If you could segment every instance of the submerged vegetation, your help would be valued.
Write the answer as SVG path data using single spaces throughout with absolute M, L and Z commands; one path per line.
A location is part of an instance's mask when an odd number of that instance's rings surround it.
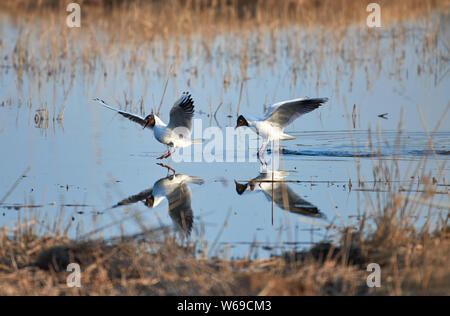
M 159 112 L 168 87 L 176 92 L 179 85 L 191 87 L 211 87 L 214 91 L 206 91 L 202 101 L 208 100 L 209 113 L 202 113 L 218 124 L 239 114 L 241 105 L 250 107 L 248 83 L 268 69 L 278 80 L 273 93 L 264 91 L 265 105 L 273 102 L 280 84 L 296 89 L 300 82 L 310 91 L 327 91 L 334 104 L 344 104 L 349 129 L 368 128 L 359 122 L 361 107 L 347 97 L 356 84 L 369 91 L 382 73 L 394 81 L 402 82 L 413 76 L 429 76 L 434 87 L 447 79 L 450 66 L 448 41 L 449 11 L 448 1 L 428 0 L 378 1 L 383 9 L 383 32 L 365 27 L 367 1 L 325 0 L 243 0 L 139 1 L 101 0 L 79 1 L 82 8 L 82 25 L 80 29 L 66 27 L 65 0 L 4 0 L 0 9 L 0 82 L 13 89 L 0 88 L 0 109 L 23 108 L 29 112 L 28 122 L 41 130 L 59 127 L 64 131 L 64 122 L 71 123 L 66 111 L 70 111 L 69 99 L 75 86 L 90 97 L 107 84 L 114 86 L 127 81 L 120 89 L 110 89 L 110 97 L 120 108 L 143 114 L 152 108 Z M 184 239 L 163 226 L 146 230 L 135 217 L 141 233 L 105 238 L 76 226 L 76 237 L 69 234 L 75 223 L 63 221 L 63 216 L 44 221 L 33 209 L 44 209 L 50 205 L 26 200 L 25 205 L 7 205 L 19 213 L 16 227 L 2 227 L 0 231 L 0 295 L 448 295 L 450 291 L 450 233 L 448 222 L 450 209 L 446 160 L 441 158 L 449 149 L 434 150 L 433 136 L 445 123 L 449 104 L 433 131 L 426 130 L 428 143 L 422 151 L 430 154 L 417 156 L 409 162 L 407 170 L 401 169 L 395 152 L 389 157 L 382 156 L 380 146 L 387 145 L 380 130 L 367 141 L 370 156 L 351 155 L 359 177 L 346 180 L 345 191 L 358 193 L 358 211 L 351 223 L 344 221 L 336 209 L 336 219 L 326 229 L 331 233 L 307 249 L 281 252 L 264 259 L 243 256 L 232 260 L 216 251 L 214 242 L 194 238 Z M 80 288 L 67 286 L 67 263 L 79 262 L 82 275 Z M 381 288 L 369 288 L 366 283 L 369 262 L 381 265 Z M 402 146 L 402 125 L 399 124 L 398 137 L 391 146 L 398 149 Z M 18 182 L 7 192 L 0 191 L 0 206 L 15 188 Z M 360 171 L 363 159 L 371 160 L 372 170 Z M 356 72 L 365 73 L 362 86 L 357 80 Z M 75 204 L 75 210 L 81 213 L 87 205 Z M 410 43 L 416 49 L 406 50 L 403 43 Z M 4 120 L 0 117 L 0 137 L 3 131 Z M 279 75 L 280 61 L 287 68 Z M 387 119 L 388 113 L 380 113 L 378 118 Z M 415 67 L 405 68 L 407 62 Z

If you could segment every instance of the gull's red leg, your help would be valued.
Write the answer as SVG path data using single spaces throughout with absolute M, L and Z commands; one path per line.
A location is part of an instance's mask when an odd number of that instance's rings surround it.
M 264 145 L 264 141 L 263 140 L 262 144 L 259 149 L 257 153 L 257 157 L 259 160 L 260 156 L 260 153 Z
M 264 160 L 262 163 L 260 158 L 261 165 L 262 164 L 264 164 L 267 168 L 267 162 L 264 158 L 266 152 L 269 144 L 269 142 L 268 140 L 262 152 L 262 160 Z
M 173 152 L 170 152 L 170 146 L 167 154 L 165 157 L 166 158 L 170 157 L 173 153 L 176 153 L 174 152 L 176 151 L 175 146 Z
M 262 152 L 262 158 L 264 159 L 265 154 L 267 150 L 269 143 L 269 142 L 268 140 L 265 146 L 263 151 Z
M 261 165 L 264 165 L 264 163 L 261 158 L 262 157 L 263 159 L 264 155 L 264 152 L 262 152 L 263 148 L 265 144 L 265 141 L 263 141 L 263 142 L 257 153 L 257 157 Z
M 172 168 L 169 166 L 162 163 L 158 163 L 156 164 L 162 167 L 167 168 L 168 173 L 166 174 L 169 176 L 171 170 L 175 176 L 176 172 L 173 168 Z
M 160 159 L 166 158 L 164 157 L 168 154 L 166 153 L 164 153 L 164 154 L 157 158 L 157 159 L 161 160 Z
M 170 151 L 170 147 L 168 147 L 168 149 L 167 153 L 166 153 L 156 159 L 163 159 L 169 157 L 171 155 Z
M 264 165 L 264 163 L 261 158 L 265 157 L 264 156 L 264 152 L 263 154 L 262 150 L 265 144 L 264 140 L 263 142 L 257 153 L 257 157 L 261 165 Z

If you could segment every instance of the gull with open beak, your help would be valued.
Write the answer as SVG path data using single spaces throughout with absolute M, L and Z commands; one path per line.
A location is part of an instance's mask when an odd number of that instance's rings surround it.
M 192 120 L 194 113 L 194 103 L 192 97 L 188 92 L 184 92 L 179 100 L 177 100 L 170 111 L 170 119 L 168 124 L 166 124 L 156 115 L 152 113 L 144 118 L 133 114 L 116 109 L 108 105 L 102 100 L 98 98 L 92 99 L 103 106 L 118 113 L 123 116 L 141 125 L 144 129 L 147 128 L 153 129 L 155 138 L 161 143 L 167 145 L 168 151 L 156 159 L 168 158 L 174 153 L 176 148 L 183 148 L 197 143 L 201 143 L 201 140 L 195 140 L 191 139 Z M 173 152 L 171 152 L 171 148 L 173 148 Z
M 240 127 L 246 126 L 250 128 L 263 138 L 264 140 L 257 154 L 258 159 L 262 153 L 262 158 L 270 141 L 289 140 L 296 139 L 292 136 L 284 133 L 284 129 L 296 119 L 302 115 L 310 112 L 316 109 L 329 100 L 326 98 L 301 98 L 279 102 L 270 106 L 263 118 L 258 118 L 240 115 L 237 120 L 236 129 Z

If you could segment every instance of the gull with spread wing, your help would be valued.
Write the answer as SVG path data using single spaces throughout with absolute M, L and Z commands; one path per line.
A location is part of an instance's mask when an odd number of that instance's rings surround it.
M 258 158 L 266 152 L 269 141 L 289 140 L 296 139 L 292 136 L 284 133 L 284 129 L 296 119 L 304 114 L 308 113 L 316 109 L 328 101 L 328 98 L 300 98 L 276 103 L 270 106 L 263 118 L 257 118 L 246 115 L 247 116 L 240 115 L 237 120 L 236 129 L 243 126 L 247 126 L 253 130 L 264 139 L 264 140 L 257 154 Z
M 156 159 L 161 159 L 170 157 L 174 153 L 176 148 L 183 148 L 194 144 L 201 143 L 201 140 L 195 140 L 191 139 L 192 120 L 194 113 L 194 103 L 192 97 L 188 92 L 184 92 L 179 100 L 177 100 L 170 111 L 170 119 L 168 124 L 166 124 L 156 115 L 152 113 L 144 118 L 137 115 L 122 111 L 109 106 L 106 102 L 98 98 L 93 99 L 98 103 L 107 108 L 114 111 L 136 123 L 140 124 L 144 129 L 147 128 L 153 129 L 155 138 L 161 143 L 167 145 L 168 149 L 166 153 Z M 173 148 L 173 152 L 171 152 L 171 148 Z

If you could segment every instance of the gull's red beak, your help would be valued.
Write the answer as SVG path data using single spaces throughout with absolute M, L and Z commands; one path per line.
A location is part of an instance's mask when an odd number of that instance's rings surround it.
M 148 118 L 145 122 L 143 129 L 144 129 L 148 126 L 150 125 L 150 121 Z

